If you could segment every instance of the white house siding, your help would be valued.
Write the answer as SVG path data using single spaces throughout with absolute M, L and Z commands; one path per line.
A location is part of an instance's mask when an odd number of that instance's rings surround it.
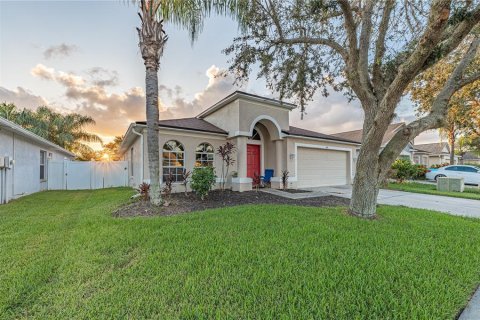
M 49 146 L 43 146 L 35 141 L 29 139 L 13 132 L 4 129 L 0 129 L 0 156 L 9 158 L 14 161 L 10 169 L 6 170 L 7 174 L 6 195 L 7 201 L 20 197 L 20 196 L 33 193 L 47 189 L 47 180 L 40 181 L 40 151 L 43 150 L 47 152 L 47 158 L 50 153 L 52 160 L 59 160 L 72 157 L 71 155 L 62 153 Z M 47 171 L 45 173 L 47 178 Z

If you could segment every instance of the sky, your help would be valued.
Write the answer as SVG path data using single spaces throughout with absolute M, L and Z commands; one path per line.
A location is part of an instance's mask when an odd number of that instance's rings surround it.
M 101 136 L 106 144 L 116 136 L 124 134 L 131 122 L 145 120 L 144 67 L 139 50 L 136 29 L 139 25 L 136 7 L 126 0 L 100 1 L 0 1 L 0 102 L 14 102 L 18 107 L 34 109 L 41 105 L 47 105 L 61 112 L 76 112 L 92 116 L 97 123 L 88 130 Z M 236 23 L 228 17 L 213 16 L 209 18 L 197 41 L 192 44 L 187 31 L 172 25 L 166 25 L 166 31 L 169 37 L 161 63 L 159 78 L 160 118 L 165 119 L 195 116 L 230 93 L 239 89 L 252 93 L 275 98 L 279 95 L 267 89 L 264 82 L 253 74 L 250 80 L 240 86 L 235 84 L 232 76 L 219 76 L 229 65 L 229 58 L 222 53 L 239 33 Z M 301 121 L 299 112 L 294 110 L 291 114 L 291 124 L 324 133 L 332 133 L 360 129 L 362 125 L 363 113 L 357 101 L 350 102 L 340 93 L 334 92 L 328 97 L 317 96 L 308 104 L 306 116 Z M 414 109 L 409 99 L 404 99 L 398 108 L 396 121 L 412 121 L 415 117 Z M 425 133 L 415 139 L 415 143 L 439 142 L 438 134 L 434 131 Z

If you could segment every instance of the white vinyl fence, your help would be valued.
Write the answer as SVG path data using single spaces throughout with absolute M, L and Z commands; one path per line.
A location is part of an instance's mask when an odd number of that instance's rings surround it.
M 128 161 L 102 162 L 98 162 L 90 161 L 86 162 L 80 161 L 48 161 L 48 190 L 71 190 L 94 189 L 128 186 Z

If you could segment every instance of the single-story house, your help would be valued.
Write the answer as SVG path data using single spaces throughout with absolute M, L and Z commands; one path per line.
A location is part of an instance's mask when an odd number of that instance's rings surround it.
M 221 171 L 222 161 L 216 153 L 217 148 L 228 141 L 236 145 L 235 161 L 226 182 L 234 191 L 246 191 L 252 189 L 252 180 L 255 174 L 263 175 L 266 169 L 273 169 L 274 173 L 271 184 L 273 188 L 281 188 L 281 173 L 286 169 L 289 173 L 289 188 L 300 188 L 330 185 L 344 185 L 352 183 L 356 158 L 356 151 L 359 147 L 358 141 L 333 136 L 292 126 L 289 122 L 289 114 L 296 106 L 292 104 L 243 92 L 236 91 L 194 117 L 190 118 L 163 120 L 159 121 L 159 137 L 161 177 L 162 182 L 167 174 L 172 173 L 176 182 L 174 191 L 182 190 L 179 183 L 182 179 L 181 175 L 184 170 L 192 171 L 195 166 L 212 165 L 219 177 Z M 130 124 L 119 150 L 124 159 L 129 161 L 130 186 L 137 186 L 142 182 L 148 182 L 149 178 L 146 129 L 146 121 L 141 121 Z
M 414 145 L 414 154 L 413 158 L 414 162 L 418 164 L 422 164 L 428 167 L 441 164 L 450 163 L 450 148 L 448 142 L 438 142 L 440 143 L 418 144 Z M 455 164 L 459 163 L 461 157 L 455 154 Z
M 463 154 L 461 159 L 461 163 L 465 164 L 480 165 L 480 154 L 472 152 L 467 152 Z
M 47 161 L 51 159 L 55 160 L 66 159 L 73 159 L 75 155 L 59 146 L 48 141 L 12 122 L 0 117 L 0 204 L 4 204 L 10 200 L 18 197 L 47 189 L 48 177 L 48 171 Z
M 405 125 L 405 123 L 402 122 L 390 124 L 386 131 L 382 141 L 382 150 L 400 129 L 401 130 Z M 360 130 L 355 130 L 351 131 L 336 133 L 332 134 L 333 136 L 346 139 L 355 141 L 359 143 L 361 142 L 363 134 L 363 129 L 358 129 Z M 402 151 L 399 157 L 400 158 L 408 159 L 413 162 L 413 152 L 414 148 L 412 143 L 409 143 Z M 359 147 L 357 151 L 359 153 Z

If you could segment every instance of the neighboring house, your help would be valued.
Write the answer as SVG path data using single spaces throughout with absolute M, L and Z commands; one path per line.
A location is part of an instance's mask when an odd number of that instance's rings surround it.
M 441 143 L 419 144 L 414 145 L 414 162 L 418 164 L 422 164 L 428 167 L 432 166 L 446 163 L 450 163 L 450 148 L 447 142 L 439 142 Z M 454 164 L 458 164 L 461 157 L 456 155 Z
M 252 178 L 257 174 L 263 175 L 266 169 L 273 169 L 272 188 L 281 187 L 281 172 L 287 169 L 289 173 L 289 188 L 299 188 L 332 185 L 343 185 L 353 183 L 355 152 L 359 146 L 359 142 L 290 126 L 289 121 L 289 114 L 296 106 L 285 102 L 237 91 L 218 102 L 195 117 L 181 119 L 161 120 L 159 125 L 161 180 L 171 172 L 177 182 L 182 181 L 181 174 L 185 169 L 191 171 L 195 166 L 212 165 L 220 176 L 222 162 L 216 151 L 218 147 L 229 140 L 236 145 L 235 164 L 230 169 L 235 175 L 231 174 L 226 182 L 235 191 L 252 190 Z M 137 122 L 130 125 L 121 146 L 120 151 L 125 160 L 129 161 L 130 184 L 135 187 L 143 181 L 149 181 L 146 122 Z M 176 182 L 175 190 L 180 190 L 181 186 Z
M 461 159 L 461 163 L 464 164 L 480 165 L 480 155 L 473 152 L 467 152 L 463 154 Z
M 64 158 L 70 159 L 74 158 L 74 154 L 38 136 L 16 124 L 0 117 L 0 204 L 5 203 L 12 199 L 28 194 L 47 189 L 48 178 L 47 163 L 49 159 L 59 160 Z
M 404 122 L 398 123 L 390 124 L 385 134 L 383 139 L 381 148 L 383 149 L 394 136 L 397 132 L 405 126 Z M 333 136 L 350 140 L 356 141 L 360 143 L 362 139 L 363 131 L 361 128 L 360 130 L 356 130 L 332 134 Z M 402 151 L 399 158 L 404 158 L 413 161 L 412 157 L 414 148 L 412 143 L 409 143 Z M 357 151 L 359 153 L 359 147 Z

